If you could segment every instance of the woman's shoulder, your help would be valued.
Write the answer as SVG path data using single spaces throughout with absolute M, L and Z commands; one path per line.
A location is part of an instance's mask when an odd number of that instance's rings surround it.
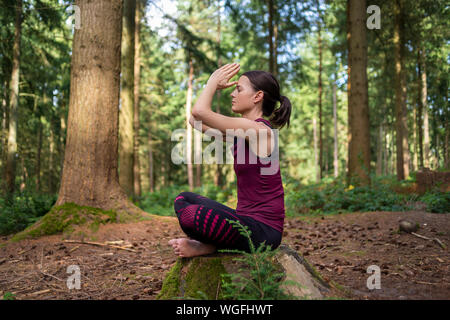
M 271 128 L 272 128 L 272 126 L 269 120 L 267 120 L 263 118 L 258 118 L 254 121 L 261 122 L 263 122 L 264 123 Z

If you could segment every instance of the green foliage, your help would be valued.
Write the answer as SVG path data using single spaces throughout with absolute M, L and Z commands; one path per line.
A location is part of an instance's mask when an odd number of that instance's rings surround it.
M 49 211 L 57 200 L 57 194 L 41 194 L 30 192 L 24 192 L 22 193 L 16 193 L 9 197 L 0 198 L 0 235 L 5 235 L 17 232 L 22 230 L 36 222 L 41 217 Z
M 395 180 L 395 177 L 379 177 L 372 175 L 372 184 L 369 186 L 346 186 L 343 178 L 333 179 L 324 179 L 322 182 L 308 185 L 302 185 L 287 179 L 285 200 L 287 209 L 286 211 L 288 215 L 294 216 L 298 214 L 324 213 L 329 214 L 341 212 L 392 211 L 403 211 L 411 209 L 410 202 L 421 199 L 415 194 L 401 194 L 394 192 L 394 189 L 405 184 L 405 182 L 400 183 Z
M 15 299 L 15 294 L 14 294 L 10 292 L 6 292 L 5 294 L 4 292 L 3 299 L 4 300 L 15 300 L 16 298 Z
M 243 226 L 240 222 L 227 219 L 227 221 L 239 229 L 240 234 L 247 238 L 250 246 L 250 253 L 244 251 L 233 249 L 227 249 L 217 250 L 220 252 L 241 253 L 244 258 L 235 258 L 233 259 L 244 263 L 245 269 L 240 269 L 238 273 L 222 274 L 222 286 L 224 299 L 243 300 L 266 300 L 293 299 L 296 297 L 284 293 L 280 286 L 283 284 L 291 284 L 291 281 L 282 281 L 285 273 L 277 271 L 277 265 L 274 261 L 274 257 L 279 249 L 274 250 L 264 242 L 256 249 L 251 239 L 251 232 L 247 226 Z M 249 271 L 249 277 L 244 276 L 244 271 Z
M 435 213 L 450 213 L 450 192 L 446 192 L 444 193 L 437 191 L 426 192 L 421 198 L 420 196 L 420 201 L 421 201 L 427 204 L 427 211 Z

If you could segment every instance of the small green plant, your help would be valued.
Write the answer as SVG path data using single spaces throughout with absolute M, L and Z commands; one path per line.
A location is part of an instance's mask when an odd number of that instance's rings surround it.
M 240 268 L 238 273 L 222 274 L 222 286 L 224 299 L 241 300 L 281 300 L 296 299 L 294 295 L 286 294 L 281 288 L 282 285 L 298 285 L 296 282 L 288 280 L 282 281 L 284 273 L 278 271 L 274 261 L 274 257 L 279 249 L 272 250 L 272 248 L 264 242 L 256 249 L 251 239 L 251 232 L 247 226 L 243 226 L 240 222 L 227 219 L 227 221 L 239 230 L 240 234 L 247 238 L 250 246 L 250 253 L 241 250 L 233 249 L 224 249 L 218 250 L 219 252 L 238 253 L 242 254 L 244 258 L 234 258 L 235 261 L 242 262 L 247 267 L 245 271 L 250 271 L 250 277 L 243 276 L 244 269 Z
M 4 300 L 15 300 L 16 298 L 15 299 L 15 294 L 14 294 L 10 292 L 6 292 L 5 294 L 4 292 L 3 299 Z
M 424 202 L 427 206 L 427 211 L 434 213 L 450 213 L 450 192 L 447 192 L 432 191 L 425 193 L 420 199 L 420 201 Z

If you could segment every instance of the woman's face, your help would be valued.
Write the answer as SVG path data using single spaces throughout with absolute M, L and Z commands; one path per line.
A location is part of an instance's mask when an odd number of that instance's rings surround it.
M 254 97 L 256 93 L 251 85 L 249 79 L 245 76 L 241 76 L 238 81 L 238 83 L 235 88 L 231 94 L 232 100 L 232 111 L 236 113 L 241 113 L 254 107 L 255 106 L 254 101 Z

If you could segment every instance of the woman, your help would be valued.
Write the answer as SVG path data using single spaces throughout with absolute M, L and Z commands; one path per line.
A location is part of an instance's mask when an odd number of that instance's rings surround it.
M 271 129 L 273 124 L 279 128 L 289 123 L 291 104 L 288 98 L 280 95 L 279 84 L 272 74 L 262 71 L 250 71 L 243 74 L 238 81 L 229 82 L 240 70 L 239 64 L 234 63 L 225 65 L 212 74 L 196 103 L 192 111 L 193 118 L 202 122 L 203 133 L 210 128 L 218 129 L 224 134 L 229 130 L 236 130 L 233 139 L 234 170 L 237 176 L 237 190 L 238 202 L 236 210 L 192 192 L 182 192 L 175 199 L 174 206 L 181 228 L 189 238 L 173 239 L 169 241 L 177 255 L 181 257 L 191 257 L 213 253 L 218 249 L 238 249 L 250 252 L 248 239 L 241 235 L 238 229 L 226 220 L 239 221 L 242 225 L 247 226 L 251 232 L 251 239 L 256 248 L 263 242 L 275 249 L 280 245 L 283 231 L 285 213 L 284 202 L 284 195 L 278 159 L 273 160 L 271 156 L 277 146 L 275 134 Z M 211 111 L 211 104 L 215 91 L 236 86 L 232 94 L 232 111 L 241 114 L 243 117 L 229 117 Z M 272 174 L 263 174 L 262 170 L 275 165 L 276 169 Z M 237 161 L 237 155 L 245 151 L 245 163 Z M 256 132 L 256 141 L 242 132 Z M 271 117 L 271 121 L 262 118 L 262 116 Z M 275 109 L 277 102 L 280 102 L 280 107 Z M 256 157 L 258 161 L 248 160 Z M 265 159 L 263 163 L 258 159 Z

